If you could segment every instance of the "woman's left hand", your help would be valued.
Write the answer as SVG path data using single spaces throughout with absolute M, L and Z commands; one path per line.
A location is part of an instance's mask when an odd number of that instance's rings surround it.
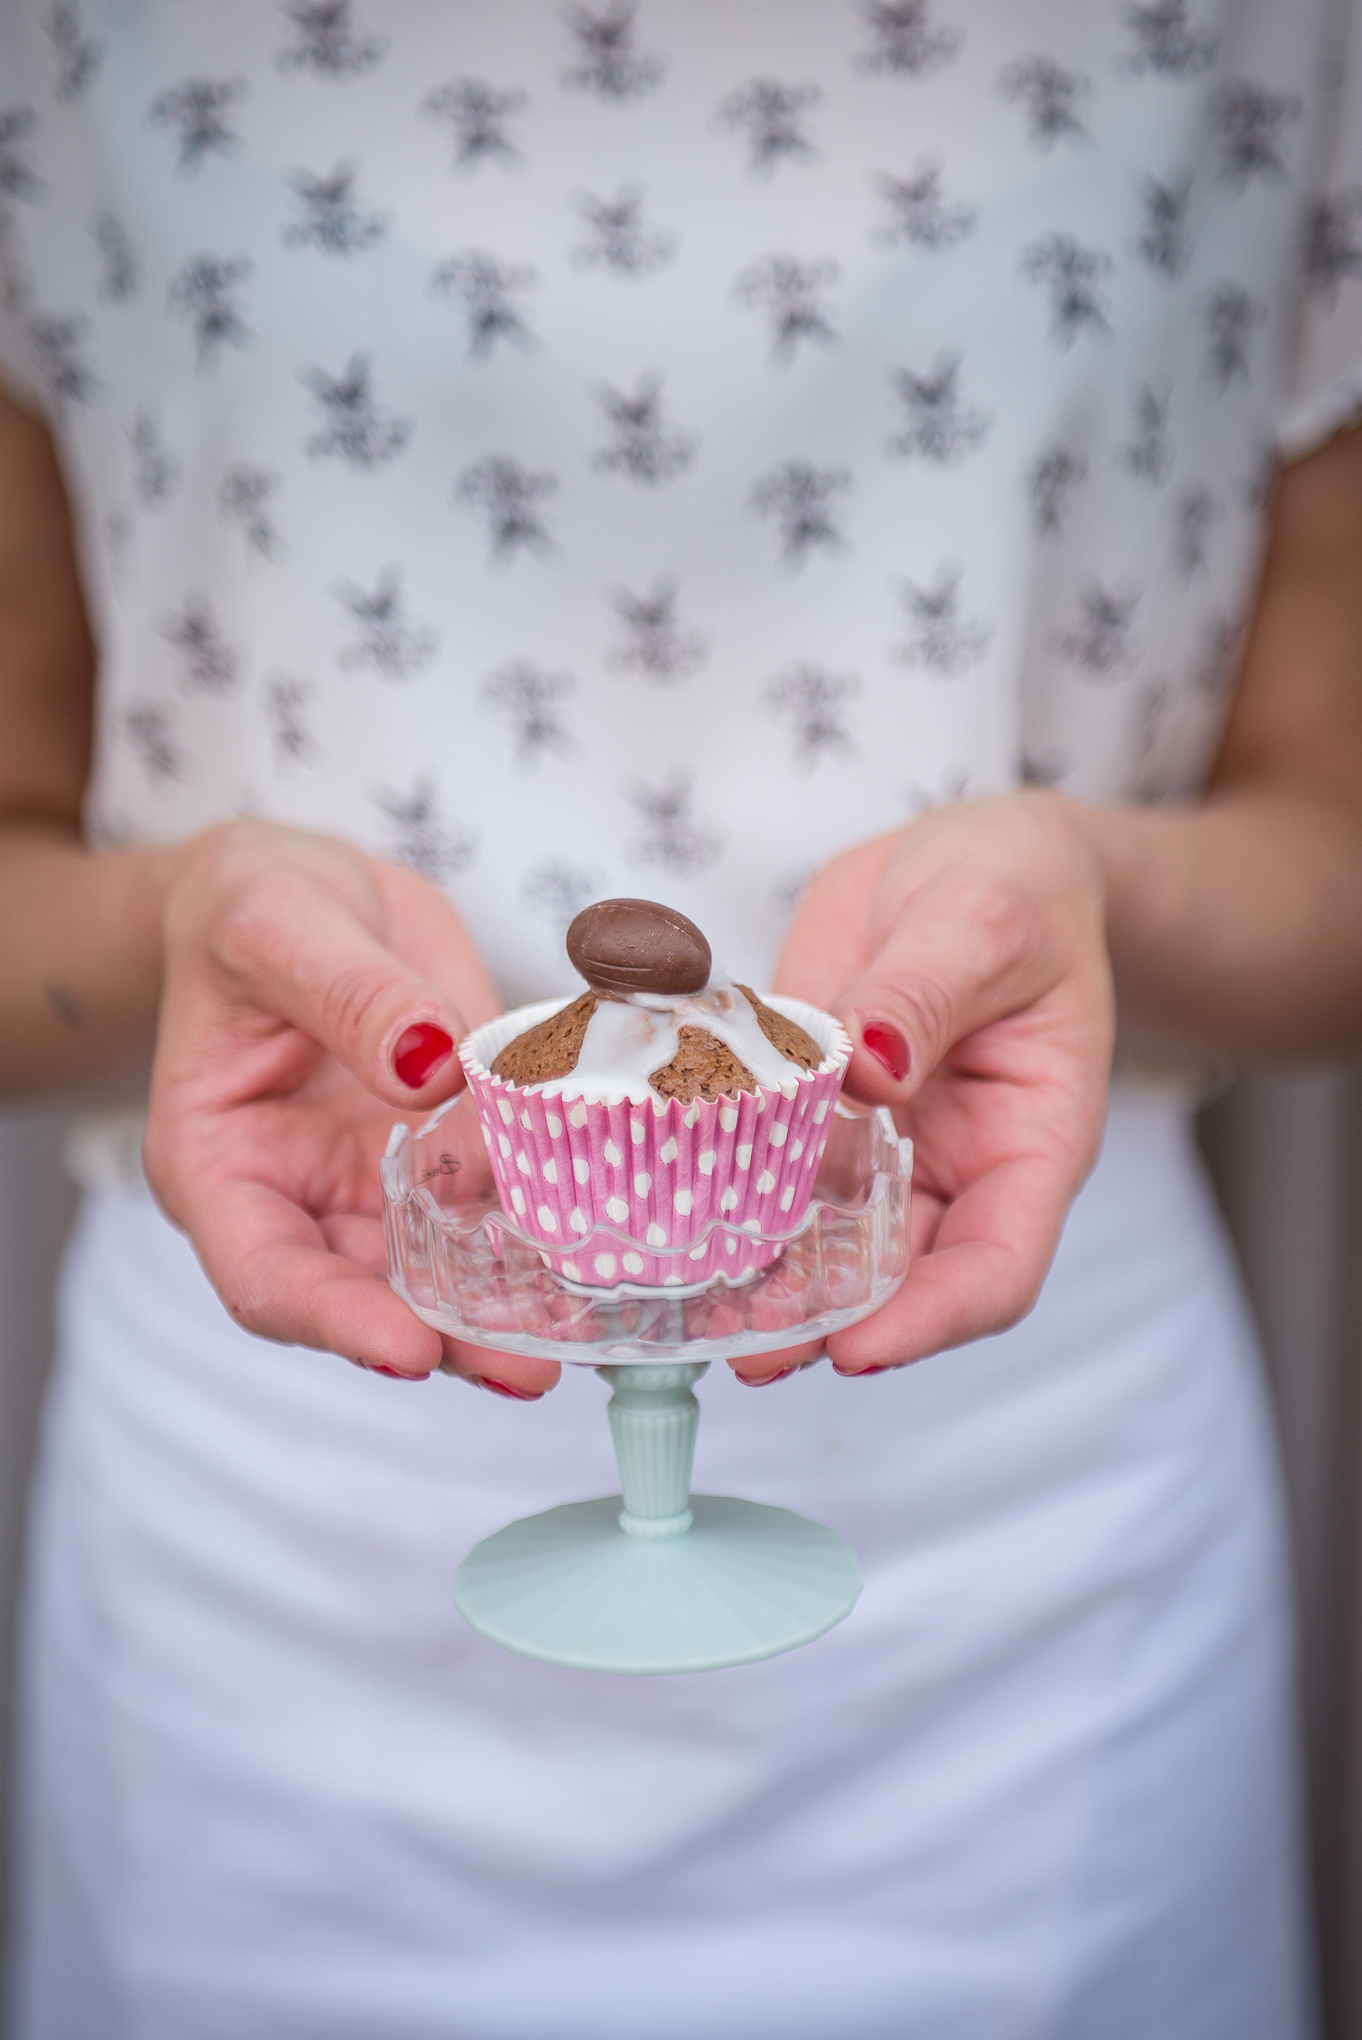
M 1026 792 L 951 806 L 838 857 L 815 878 L 801 906 L 775 975 L 775 988 L 837 1014 L 854 1042 L 845 1091 L 866 1104 L 887 1105 L 915 1145 L 911 1266 L 905 1285 L 882 1311 L 836 1335 L 828 1344 L 837 1371 L 852 1375 L 896 1366 L 1009 1327 L 1031 1309 L 1053 1256 L 1068 1207 L 1095 1162 L 1103 1131 L 1114 1028 L 1114 1003 L 1105 934 L 1103 871 L 1070 803 L 1056 795 Z M 735 1373 L 754 1384 L 774 1379 L 807 1356 L 807 1350 L 735 1361 Z

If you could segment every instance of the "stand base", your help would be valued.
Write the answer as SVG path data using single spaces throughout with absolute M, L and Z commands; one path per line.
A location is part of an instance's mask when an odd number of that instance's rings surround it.
M 773 1656 L 819 1637 L 850 1613 L 863 1584 L 855 1553 L 829 1530 L 789 1511 L 728 1497 L 693 1495 L 694 1526 L 684 1535 L 653 1539 L 627 1535 L 619 1527 L 620 1496 L 562 1506 L 512 1523 L 476 1546 L 456 1572 L 456 1605 L 474 1630 L 499 1645 L 532 1658 L 579 1669 L 635 1674 L 713 1670 Z

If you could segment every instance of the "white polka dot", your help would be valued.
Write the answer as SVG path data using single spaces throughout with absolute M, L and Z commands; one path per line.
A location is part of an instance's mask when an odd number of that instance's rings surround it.
M 764 1170 L 757 1179 L 756 1188 L 758 1195 L 768 1194 L 775 1186 L 775 1175 L 769 1170 Z
M 584 1128 L 588 1120 L 588 1111 L 585 1102 L 579 1101 L 573 1108 L 569 1115 L 569 1124 L 578 1129 Z
M 753 1150 L 751 1144 L 742 1144 L 736 1150 L 736 1157 L 737 1165 L 740 1170 L 745 1171 L 750 1167 Z
M 542 1165 L 541 1173 L 544 1180 L 551 1184 L 556 1184 L 558 1179 L 556 1162 L 553 1158 L 549 1158 Z
M 533 1122 L 530 1114 L 527 1110 L 522 1112 L 520 1122 L 523 1128 L 531 1131 Z
M 676 1139 L 673 1137 L 668 1139 L 659 1151 L 661 1160 L 667 1163 L 673 1163 L 677 1160 L 679 1151 Z
M 511 1190 L 511 1200 L 513 1209 L 517 1215 L 523 1215 L 526 1208 L 526 1201 L 522 1191 L 517 1187 Z
M 782 1211 L 788 1212 L 791 1208 L 794 1200 L 795 1188 L 793 1184 L 788 1184 L 782 1192 L 779 1201 L 779 1206 Z
M 514 1118 L 514 1112 L 512 1106 L 504 1099 L 497 1099 L 498 1108 L 504 1123 L 508 1125 L 512 1123 Z
M 788 1122 L 774 1121 L 769 1132 L 769 1145 L 778 1148 L 784 1145 L 788 1136 Z
M 681 1285 L 683 1277 L 676 1273 L 667 1274 L 663 1279 L 663 1286 Z
M 515 1158 L 516 1164 L 521 1173 L 527 1175 L 531 1173 L 532 1165 L 527 1155 L 523 1151 L 516 1154 Z
M 675 1210 L 682 1216 L 689 1215 L 693 1208 L 693 1194 L 688 1190 L 679 1190 L 675 1193 L 673 1201 Z
M 739 1200 L 737 1191 L 730 1186 L 723 1191 L 720 1201 L 720 1208 L 725 1211 L 730 1211 L 737 1207 Z
M 622 1264 L 625 1272 L 632 1275 L 638 1275 L 643 1271 L 644 1261 L 642 1256 L 632 1252 L 624 1254 Z
M 742 1222 L 742 1229 L 746 1230 L 750 1233 L 759 1234 L 761 1230 L 760 1220 L 754 1218 L 750 1218 Z
M 661 1226 L 654 1223 L 649 1225 L 645 1237 L 647 1245 L 654 1247 L 659 1247 L 667 1245 L 667 1234 Z
M 804 1151 L 804 1144 L 801 1139 L 797 1139 L 792 1145 L 791 1150 L 791 1160 L 796 1161 L 801 1157 Z
M 739 1116 L 737 1108 L 732 1106 L 722 1106 L 719 1113 L 719 1121 L 722 1131 L 729 1132 L 736 1130 Z
M 627 1219 L 629 1209 L 626 1200 L 618 1197 L 611 1197 L 606 1204 L 606 1214 L 611 1221 L 617 1224 L 621 1224 Z
M 590 1179 L 590 1164 L 584 1157 L 576 1157 L 573 1161 L 573 1170 L 576 1181 L 584 1184 Z
M 812 1116 L 815 1123 L 821 1123 L 827 1116 L 830 1101 L 826 1099 L 821 1099 L 814 1105 Z
M 581 1278 L 577 1263 L 570 1261 L 564 1261 L 562 1271 L 567 1278 L 578 1282 Z
M 766 1109 L 769 1101 L 764 1091 L 759 1089 L 756 1095 L 756 1112 L 761 1115 Z
M 658 1117 L 664 1116 L 669 1109 L 670 1101 L 654 1093 L 652 1100 L 654 1115 Z
M 629 1123 L 631 1139 L 635 1145 L 642 1144 L 646 1138 L 646 1127 L 640 1119 L 631 1118 Z
M 687 1258 L 693 1261 L 698 1261 L 704 1259 L 709 1251 L 709 1241 L 703 1241 L 690 1251 Z
M 563 1129 L 562 1119 L 549 1112 L 546 1116 L 546 1123 L 549 1134 L 552 1138 L 557 1139 L 562 1135 Z
M 641 1198 L 646 1196 L 652 1184 L 651 1174 L 646 1171 L 640 1171 L 634 1175 L 634 1193 Z
M 724 1243 L 726 1252 L 731 1255 L 737 1251 L 737 1242 L 731 1233 L 724 1236 Z
M 556 1214 L 547 1204 L 541 1204 L 538 1208 L 537 1215 L 539 1222 L 544 1229 L 555 1233 L 558 1228 L 558 1222 Z
M 612 1138 L 605 1143 L 603 1151 L 606 1162 L 613 1167 L 618 1167 L 622 1160 L 622 1152 Z
M 580 1208 L 574 1208 L 569 1217 L 569 1224 L 572 1230 L 580 1234 L 585 1234 L 589 1229 L 589 1223 L 585 1215 Z
M 503 1156 L 509 1158 L 512 1152 L 512 1147 L 509 1138 L 504 1134 L 499 1134 L 498 1139 L 500 1151 Z
M 716 1154 L 714 1150 L 704 1150 L 697 1159 L 697 1169 L 701 1174 L 708 1175 L 713 1172 L 716 1162 Z
M 683 1124 L 689 1128 L 693 1127 L 698 1121 L 700 1114 L 700 1108 L 698 1103 L 692 1103 L 684 1115 Z
M 610 1254 L 601 1254 L 595 1257 L 594 1265 L 596 1274 L 608 1278 L 613 1276 L 616 1270 L 616 1258 Z

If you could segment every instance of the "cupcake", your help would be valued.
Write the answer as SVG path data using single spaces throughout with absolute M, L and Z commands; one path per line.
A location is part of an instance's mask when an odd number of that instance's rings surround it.
M 459 1050 L 481 1121 L 502 1205 L 562 1278 L 590 1290 L 692 1290 L 720 1281 L 744 1282 L 776 1258 L 805 1215 L 851 1046 L 838 1022 L 813 1007 L 712 978 L 710 947 L 698 927 L 670 908 L 644 901 L 610 900 L 584 910 L 567 931 L 568 957 L 587 982 L 586 993 L 517 1009 L 469 1035 Z

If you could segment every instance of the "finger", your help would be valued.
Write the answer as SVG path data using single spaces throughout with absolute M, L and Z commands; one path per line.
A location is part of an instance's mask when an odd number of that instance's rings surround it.
M 455 1094 L 463 1079 L 454 1044 L 466 1029 L 462 1014 L 438 987 L 403 964 L 364 924 L 352 906 L 337 893 L 303 873 L 281 869 L 255 878 L 212 934 L 211 949 L 247 1002 L 265 1013 L 287 1021 L 331 1053 L 371 1093 L 398 1107 L 435 1103 Z
M 1019 1157 L 996 1166 L 958 1197 L 942 1215 L 931 1251 L 911 1264 L 905 1284 L 882 1310 L 832 1337 L 829 1348 L 835 1371 L 849 1375 L 907 1363 L 1003 1330 L 1018 1322 L 1033 1306 L 1056 1247 L 1074 1185 L 1049 1157 Z
M 557 1363 L 477 1346 L 445 1337 L 441 1370 L 491 1392 L 519 1400 L 537 1400 L 557 1385 L 562 1369 Z
M 460 916 L 444 894 L 412 870 L 372 860 L 369 868 L 374 887 L 384 906 L 387 933 L 394 953 L 408 963 L 426 962 L 429 979 L 473 1030 L 502 1011 L 501 1001 Z
M 413 1314 L 384 1281 L 357 1263 L 329 1250 L 318 1224 L 278 1191 L 257 1181 L 214 1182 L 208 1195 L 180 1216 L 209 1277 L 234 1320 L 259 1337 L 326 1350 L 416 1378 L 426 1378 L 441 1360 L 440 1336 Z
M 823 1339 L 793 1348 L 733 1358 L 728 1363 L 738 1380 L 749 1386 L 766 1386 L 826 1357 L 828 1347 Z

